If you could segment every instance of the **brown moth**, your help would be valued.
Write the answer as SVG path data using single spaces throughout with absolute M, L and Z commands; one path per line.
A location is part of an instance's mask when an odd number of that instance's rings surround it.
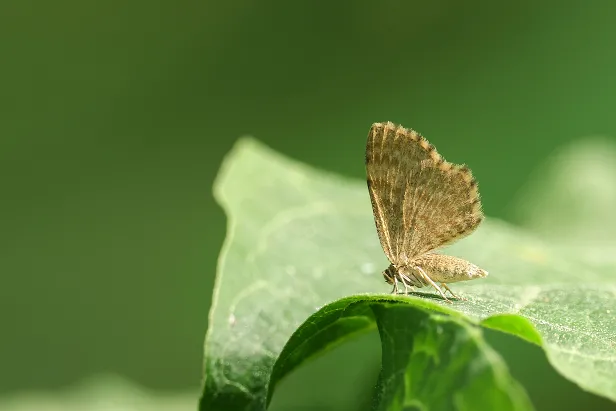
M 466 236 L 475 230 L 484 218 L 481 207 L 477 184 L 467 166 L 448 163 L 426 139 L 415 131 L 388 122 L 373 124 L 368 135 L 366 154 L 367 181 L 378 235 L 383 249 L 391 264 L 382 273 L 387 283 L 394 285 L 391 293 L 398 293 L 398 282 L 402 283 L 405 295 L 415 287 L 433 286 L 446 301 L 450 302 L 438 283 L 455 298 L 459 299 L 446 284 L 488 276 L 488 272 L 467 261 L 456 257 L 434 253 L 436 249 Z

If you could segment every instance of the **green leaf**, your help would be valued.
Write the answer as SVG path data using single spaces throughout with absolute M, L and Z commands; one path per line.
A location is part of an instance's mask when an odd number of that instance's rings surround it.
M 584 248 L 599 249 L 606 245 L 613 246 L 616 241 L 616 215 L 614 211 L 616 207 L 616 143 L 611 139 L 596 136 L 577 140 L 566 146 L 561 148 L 536 170 L 529 182 L 518 195 L 513 204 L 512 213 L 522 225 L 552 242 L 568 246 L 579 246 Z M 601 258 L 616 259 L 615 253 L 603 252 Z M 590 260 L 595 260 L 598 255 L 594 255 Z
M 449 348 L 467 356 L 455 355 L 466 364 L 447 366 L 473 369 L 475 362 L 487 367 L 481 382 L 494 393 L 493 405 L 509 401 L 509 409 L 529 408 L 524 393 L 510 378 L 497 355 L 487 347 L 472 322 L 513 334 L 542 346 L 554 368 L 585 389 L 616 401 L 616 361 L 615 357 L 616 323 L 612 320 L 616 311 L 616 264 L 603 263 L 598 267 L 519 228 L 489 218 L 474 234 L 448 248 L 447 253 L 465 258 L 491 272 L 486 279 L 454 284 L 455 291 L 469 300 L 448 305 L 433 293 L 422 293 L 409 297 L 388 296 L 390 289 L 379 273 L 388 265 L 377 238 L 365 183 L 321 172 L 280 156 L 251 139 L 241 139 L 225 161 L 215 186 L 215 196 L 228 215 L 228 232 L 220 257 L 205 346 L 203 391 L 200 410 L 264 410 L 277 382 L 306 359 L 359 333 L 374 329 L 376 321 L 382 336 L 384 369 L 392 347 L 421 347 L 432 335 L 430 329 L 439 325 L 453 336 L 467 335 Z M 447 386 L 469 407 L 482 405 L 471 401 L 489 400 L 490 395 L 472 395 L 474 387 L 455 384 L 452 367 Z M 408 386 L 418 359 L 412 353 L 400 366 L 405 368 L 405 392 L 416 394 L 419 385 Z M 355 294 L 358 300 L 349 315 L 337 315 L 339 299 Z M 447 346 L 433 338 L 434 358 L 447 358 Z M 382 333 L 395 323 L 395 341 L 387 342 Z M 430 378 L 424 375 L 413 383 L 430 384 Z M 428 325 L 420 326 L 423 317 Z M 394 303 L 404 308 L 391 308 Z
M 409 304 L 406 296 L 361 295 L 344 298 L 326 306 L 310 317 L 293 335 L 278 358 L 270 380 L 276 381 L 307 358 L 321 351 L 329 344 L 350 337 L 336 331 L 343 329 L 351 334 L 371 329 L 376 321 L 381 336 L 383 359 L 373 409 L 378 410 L 396 410 L 400 409 L 461 410 L 495 409 L 502 410 L 525 410 L 533 409 L 524 391 L 510 376 L 502 360 L 483 340 L 480 330 L 460 318 L 460 314 L 444 309 L 449 315 L 438 314 L 421 308 L 424 304 Z
M 382 410 L 414 409 L 425 410 L 527 410 L 532 408 L 522 388 L 512 379 L 500 357 L 485 343 L 478 329 L 452 316 L 428 314 L 403 303 L 372 306 L 376 315 L 382 342 L 383 360 L 375 409 Z

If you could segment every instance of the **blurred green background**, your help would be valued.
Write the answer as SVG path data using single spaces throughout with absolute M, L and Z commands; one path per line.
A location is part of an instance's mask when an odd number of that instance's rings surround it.
M 279 151 L 320 168 L 359 178 L 364 177 L 363 152 L 370 123 L 390 120 L 421 131 L 451 161 L 468 163 L 479 180 L 487 215 L 515 221 L 510 203 L 535 170 L 555 149 L 580 137 L 599 134 L 616 137 L 616 3 L 608 1 L 581 2 L 405 1 L 358 2 L 246 1 L 44 1 L 4 0 L 0 4 L 0 216 L 0 305 L 0 399 L 20 393 L 64 391 L 98 375 L 118 375 L 150 393 L 190 393 L 187 409 L 195 408 L 201 379 L 202 347 L 217 257 L 225 232 L 225 216 L 212 198 L 211 187 L 222 158 L 240 135 L 251 134 Z M 322 409 L 340 409 L 350 400 L 362 402 L 378 371 L 378 340 L 370 336 L 336 351 L 290 376 L 273 400 L 276 407 L 307 405 L 305 386 L 317 384 L 334 399 L 313 406 Z M 549 368 L 541 351 L 507 336 L 490 336 L 541 409 L 557 402 L 612 407 L 609 403 L 578 390 Z M 343 380 L 348 389 L 330 387 L 332 379 Z

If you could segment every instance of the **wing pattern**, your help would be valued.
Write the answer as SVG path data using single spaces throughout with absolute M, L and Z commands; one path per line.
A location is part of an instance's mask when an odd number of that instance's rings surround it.
M 483 218 L 477 184 L 468 167 L 450 163 L 444 160 L 427 140 L 416 132 L 388 122 L 373 124 L 369 132 L 366 150 L 366 161 L 367 181 L 377 230 L 381 244 L 390 262 L 396 265 L 404 264 L 424 253 L 450 243 L 471 233 L 479 225 Z

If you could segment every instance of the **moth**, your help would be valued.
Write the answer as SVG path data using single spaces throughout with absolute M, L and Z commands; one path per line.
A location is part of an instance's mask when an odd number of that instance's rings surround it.
M 390 264 L 382 273 L 386 282 L 393 286 L 392 293 L 398 294 L 398 283 L 402 284 L 406 295 L 416 287 L 433 286 L 447 302 L 451 302 L 443 290 L 447 291 L 455 298 L 459 298 L 446 284 L 485 277 L 489 273 L 466 260 L 434 252 L 440 248 L 472 233 L 484 219 L 477 183 L 468 167 L 447 162 L 425 138 L 413 130 L 389 122 L 373 124 L 368 135 L 365 160 L 368 186 L 378 237 Z

